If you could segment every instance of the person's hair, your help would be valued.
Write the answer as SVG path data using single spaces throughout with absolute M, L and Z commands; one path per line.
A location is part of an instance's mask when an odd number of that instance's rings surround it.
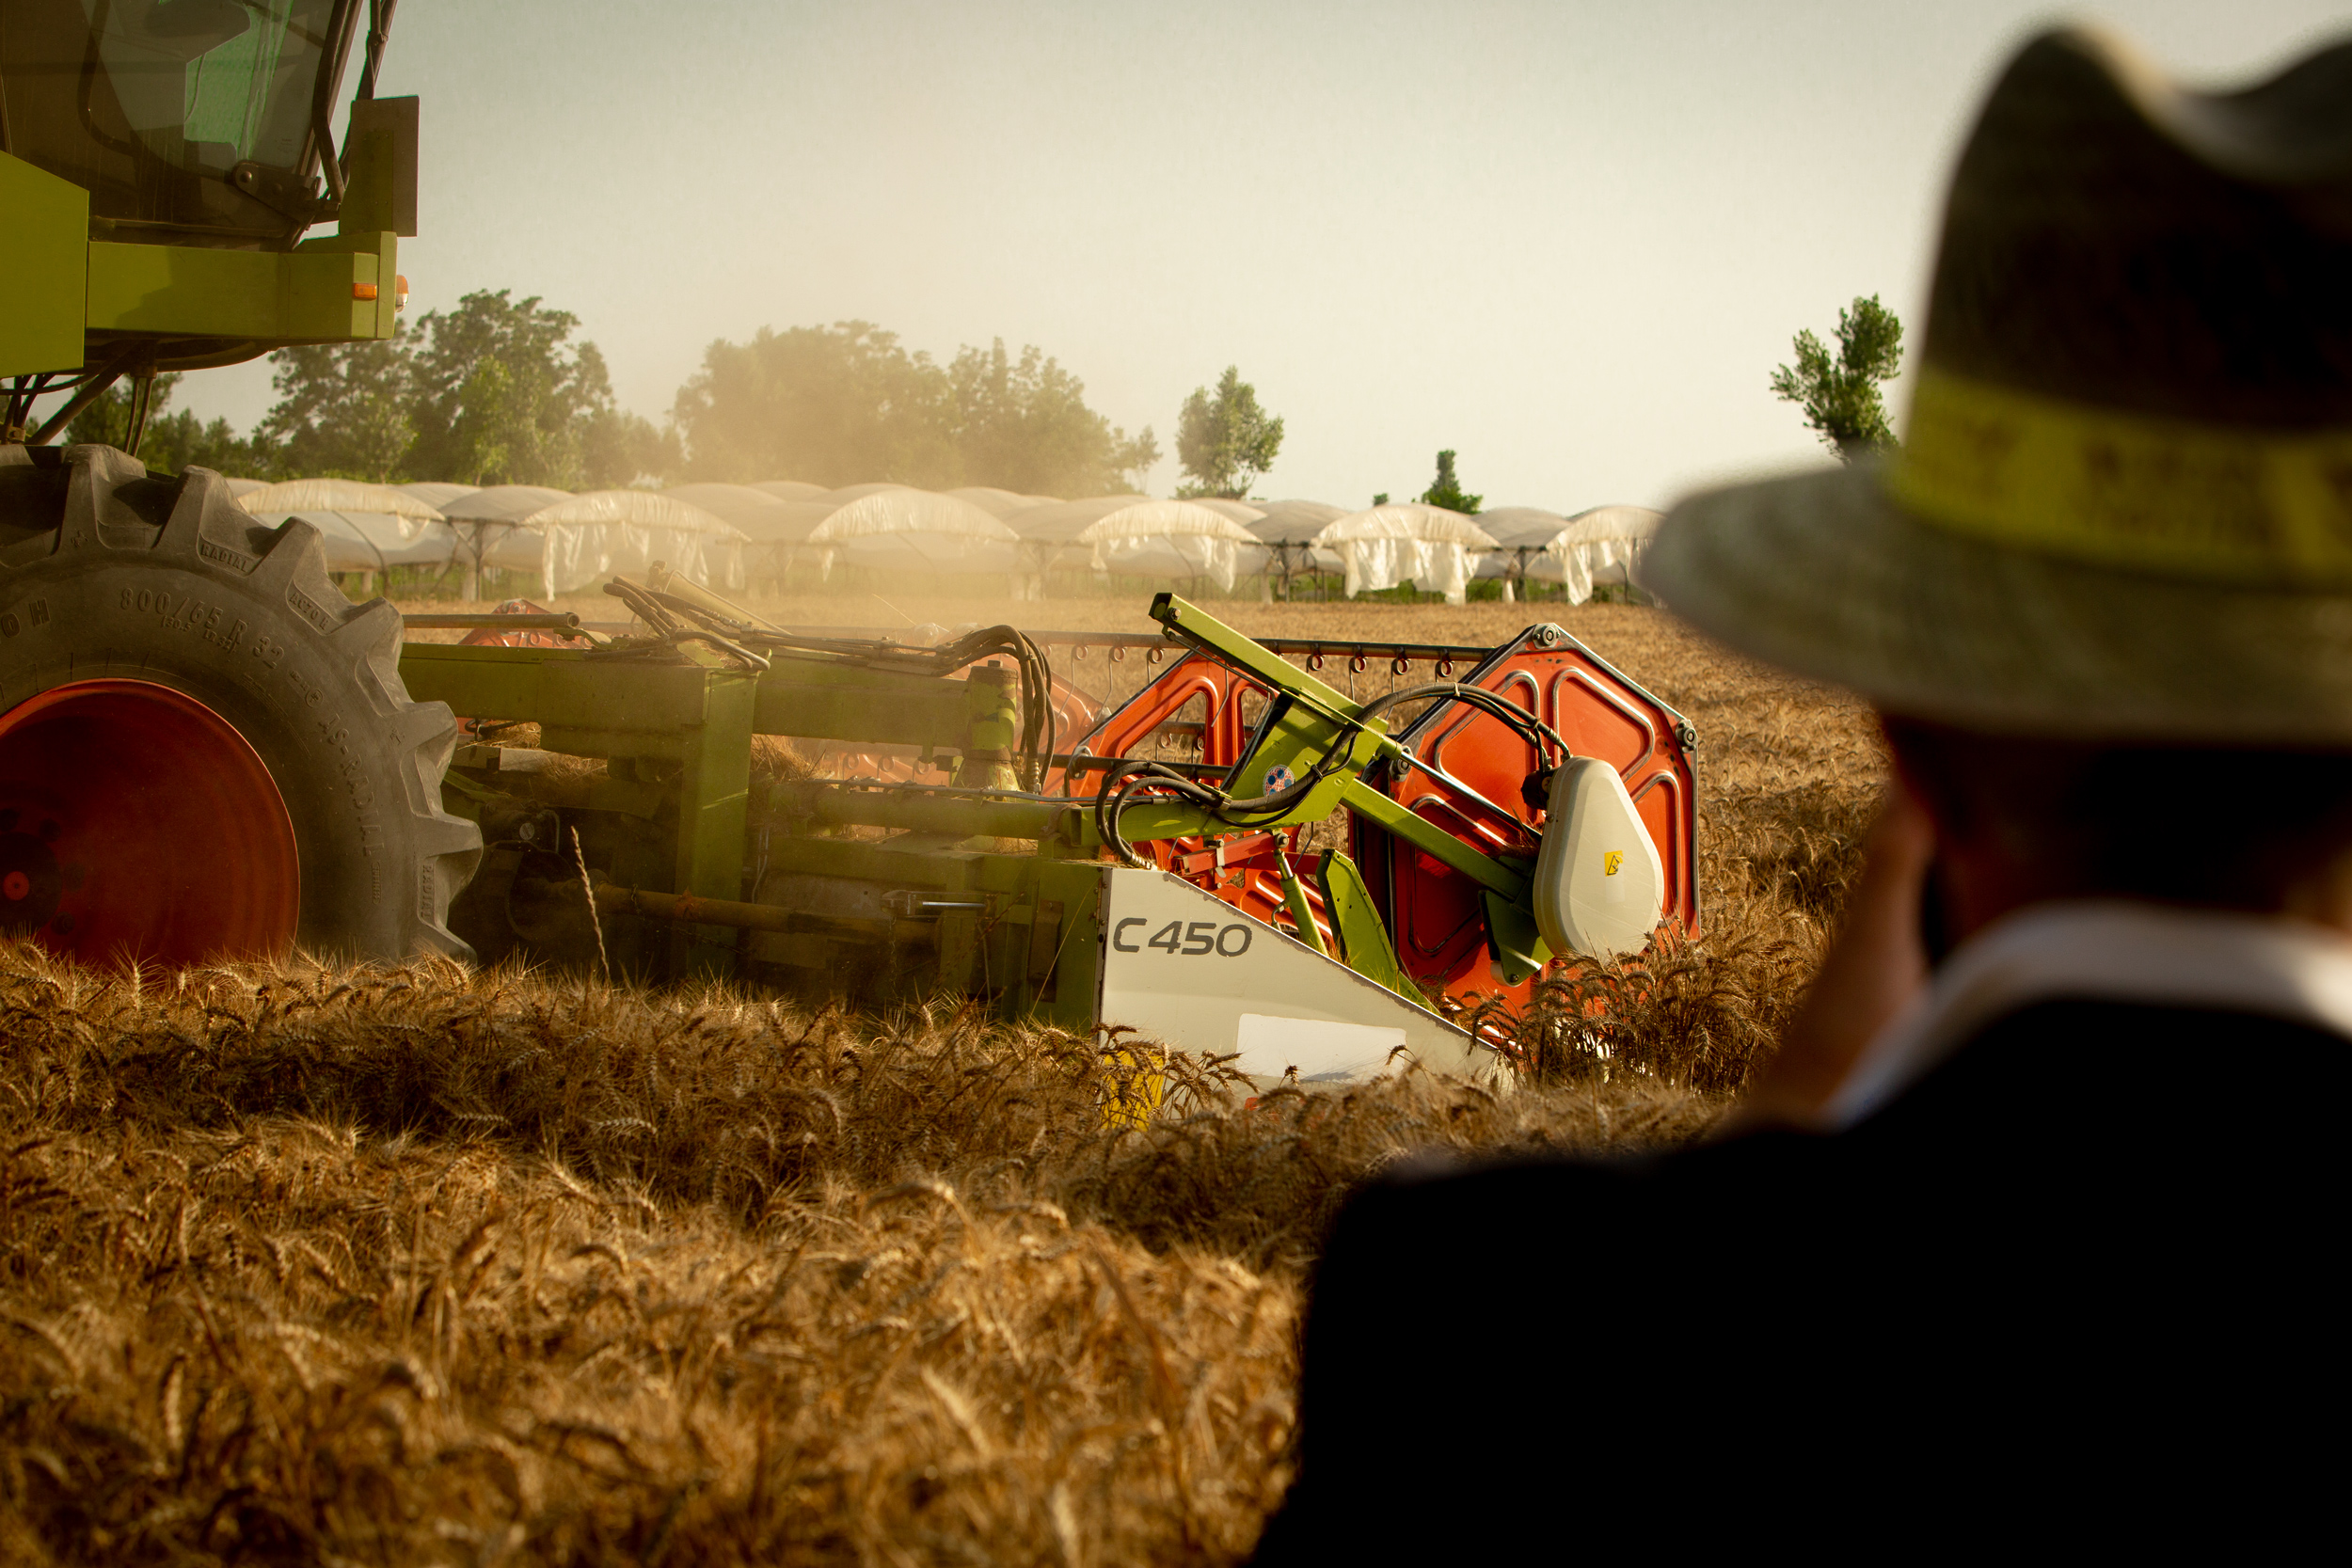
M 2042 866 L 2049 881 L 2073 892 L 2259 911 L 2280 909 L 2288 894 L 2352 853 L 2352 752 L 2124 744 L 1991 735 L 1889 716 L 1883 722 L 1902 774 L 1938 821 L 1962 839 L 1993 834 L 2010 853 Z

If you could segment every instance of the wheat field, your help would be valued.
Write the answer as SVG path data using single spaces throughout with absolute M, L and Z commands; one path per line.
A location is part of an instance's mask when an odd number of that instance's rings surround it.
M 1301 1290 L 1324 1227 L 1349 1186 L 1402 1157 L 1518 1150 L 1607 1151 L 1669 1145 L 1705 1133 L 1764 1056 L 1816 959 L 1884 769 L 1874 730 L 1857 704 L 1726 656 L 1649 609 L 1220 604 L 1218 613 L 1258 634 L 1494 642 L 1533 619 L 1555 619 L 1688 714 L 1699 728 L 1706 936 L 1634 965 L 1576 974 L 1525 1024 L 1537 1081 L 1507 1098 L 1416 1076 L 1335 1098 L 1277 1093 L 1250 1106 L 1179 1058 L 1168 1112 L 1138 1126 L 1104 1114 L 1155 1060 L 939 1006 L 856 1017 L 707 990 L 652 993 L 443 964 L 360 972 L 291 963 L 129 974 L 71 968 L 23 946 L 0 950 L 0 1560 L 28 1563 L 1221 1563 L 1244 1560 L 1288 1481 Z M 1066 605 L 898 604 L 893 613 L 952 624 L 1009 618 L 1059 629 L 1145 627 L 1139 616 L 1086 600 Z M 868 607 L 825 602 L 760 607 L 782 620 L 874 625 Z M 1578 1004 L 1597 993 L 1611 1003 L 1598 1030 Z

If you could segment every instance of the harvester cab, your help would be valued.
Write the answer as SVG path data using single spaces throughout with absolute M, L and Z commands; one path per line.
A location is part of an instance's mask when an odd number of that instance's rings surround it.
M 8 376 L 8 437 L 37 445 L 54 437 L 88 403 L 126 377 L 135 388 L 127 450 L 135 454 L 148 391 L 156 373 L 239 362 L 288 344 L 389 338 L 405 291 L 396 269 L 396 238 L 416 233 L 416 100 L 375 100 L 373 88 L 393 6 L 387 0 L 286 0 L 265 7 L 228 0 L 12 0 L 0 28 L 0 211 L 7 212 L 10 309 L 0 324 L 0 375 Z M 356 96 L 341 147 L 333 135 L 334 107 L 364 20 L 369 20 Z M 72 395 L 31 432 L 22 428 L 36 395 L 68 388 Z M 333 220 L 335 233 L 306 238 L 311 227 Z

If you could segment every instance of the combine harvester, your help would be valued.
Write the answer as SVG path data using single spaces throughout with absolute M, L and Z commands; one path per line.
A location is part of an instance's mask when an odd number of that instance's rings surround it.
M 1105 1026 L 1220 1058 L 1259 1081 L 1358 1082 L 1405 1059 L 1479 1078 L 1501 1069 L 1500 1031 L 1464 1029 L 1524 1001 L 1548 963 L 1639 950 L 1661 921 L 1695 928 L 1693 736 L 1686 721 L 1552 625 L 1489 650 L 1252 641 L 1169 594 L 1154 601 L 1156 677 L 1100 709 L 1050 669 L 1044 637 L 996 626 L 933 646 L 793 633 L 665 573 L 608 586 L 633 612 L 629 634 L 606 638 L 564 613 L 415 619 L 471 626 L 469 644 L 408 643 L 389 602 L 351 605 L 330 581 L 314 528 L 261 526 L 209 470 L 151 476 L 134 455 L 155 374 L 246 360 L 287 344 L 389 339 L 400 301 L 396 237 L 414 232 L 416 101 L 372 98 L 391 3 L 157 4 L 12 0 L 1 43 L 0 261 L 12 295 L 0 325 L 7 444 L 0 446 L 0 928 L 93 961 L 310 950 L 395 960 L 422 950 L 571 963 L 656 981 L 709 976 L 882 997 L 946 992 L 1081 1032 Z M 127 450 L 49 445 L 79 408 L 127 379 L 134 411 Z M 808 778 L 754 743 L 763 736 L 871 756 L 866 778 Z M 1358 701 L 1318 678 L 1328 658 L 1362 673 L 1376 657 L 1401 674 L 1421 658 L 1441 677 Z M 358 94 L 338 152 L 330 115 L 366 10 Z M 1306 851 L 1302 832 L 1343 815 L 1346 847 Z M 36 397 L 60 390 L 67 403 L 27 430 Z

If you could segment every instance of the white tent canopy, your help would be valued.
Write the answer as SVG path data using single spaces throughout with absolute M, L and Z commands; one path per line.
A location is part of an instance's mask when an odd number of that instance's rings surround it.
M 1478 523 L 1495 537 L 1499 547 L 1482 558 L 1473 574 L 1478 579 L 1500 579 L 1504 603 L 1514 601 L 1518 583 L 1530 580 L 1558 581 L 1556 560 L 1546 552 L 1568 525 L 1566 515 L 1536 507 L 1503 507 L 1479 514 Z
M 295 516 L 319 530 L 329 571 L 374 573 L 397 566 L 446 567 L 453 554 L 453 542 L 439 512 L 428 502 L 396 487 L 342 479 L 306 479 L 248 485 L 238 498 L 239 506 L 261 520 L 275 524 Z
M 797 546 L 805 543 L 813 531 L 841 508 L 828 501 L 786 501 L 776 513 L 761 517 L 759 531 L 746 530 L 755 540 L 765 544 Z
M 1189 500 L 1163 500 L 1136 495 L 1119 495 L 1059 502 L 1014 513 L 1008 521 L 1022 538 L 1025 567 L 1024 594 L 1041 594 L 1043 574 L 1055 564 L 1072 564 L 1080 558 L 1094 572 L 1172 578 L 1206 577 L 1230 593 L 1236 578 L 1262 565 L 1265 552 L 1243 525 L 1220 510 Z
M 454 556 L 466 565 L 465 594 L 469 599 L 479 596 L 479 571 L 485 567 L 533 571 L 541 565 L 542 543 L 536 536 L 512 541 L 528 517 L 571 498 L 569 493 L 545 486 L 508 484 L 467 489 L 440 503 L 453 536 Z
M 761 490 L 787 501 L 809 500 L 827 494 L 827 487 L 806 482 L 775 480 L 755 482 L 746 487 Z
M 1609 505 L 1589 509 L 1572 516 L 1561 536 L 1548 549 L 1574 604 L 1588 599 L 1596 584 L 1607 583 L 1632 586 L 1634 570 L 1664 515 L 1656 510 L 1629 505 Z
M 1255 537 L 1267 544 L 1302 543 L 1311 540 L 1325 527 L 1347 515 L 1343 507 L 1305 499 L 1285 499 L 1264 503 L 1258 519 L 1245 523 Z
M 1009 524 L 1024 542 L 1059 546 L 1076 543 L 1080 534 L 1098 520 L 1129 507 L 1150 504 L 1150 498 L 1129 494 L 1060 501 L 1016 513 Z
M 517 524 L 535 514 L 570 498 L 570 493 L 546 486 L 509 484 L 471 489 L 443 504 L 442 515 L 453 522 Z
M 448 504 L 466 495 L 473 493 L 479 486 L 443 482 L 418 482 L 400 484 L 395 488 L 441 511 L 445 516 Z
M 1248 501 L 1219 498 L 1195 497 L 1182 499 L 1188 504 L 1216 512 L 1244 526 L 1259 521 L 1266 515 L 1263 508 Z
M 1493 536 L 1502 550 L 1523 548 L 1541 549 L 1567 527 L 1569 519 L 1565 515 L 1536 507 L 1505 507 L 1486 511 L 1477 515 L 1477 524 Z
M 1311 500 L 1293 499 L 1263 503 L 1261 517 L 1245 525 L 1260 542 L 1274 547 L 1276 568 L 1285 575 L 1313 567 L 1327 571 L 1341 571 L 1343 562 L 1336 554 L 1312 548 L 1308 543 L 1326 526 L 1347 515 L 1345 508 Z
M 259 485 L 238 495 L 238 504 L 252 515 L 289 515 L 312 511 L 351 513 L 409 517 L 438 523 L 445 515 L 437 507 L 400 487 L 338 478 L 308 478 Z
M 1018 535 L 1004 522 L 966 499 L 894 485 L 860 485 L 831 493 L 825 499 L 847 499 L 807 534 L 806 544 L 821 548 L 820 563 L 828 576 L 836 559 L 863 567 L 926 572 L 1009 572 L 1015 568 Z
M 1016 514 L 1044 506 L 1057 504 L 1057 498 L 1025 495 L 998 488 L 984 486 L 964 486 L 944 493 L 967 501 L 1001 519 L 1009 518 Z
M 658 494 L 703 510 L 755 538 L 762 537 L 783 507 L 792 504 L 771 493 L 754 486 L 707 482 L 689 483 L 661 490 Z
M 893 482 L 869 482 L 844 486 L 803 498 L 810 500 L 829 502 L 836 506 L 845 505 L 871 495 L 893 491 L 913 491 L 914 487 Z
M 658 560 L 699 585 L 740 588 L 743 582 L 742 532 L 707 511 L 656 492 L 630 489 L 572 494 L 542 486 L 504 485 L 474 490 L 452 499 L 446 514 L 463 554 L 474 566 L 538 572 L 546 597 L 583 589 L 616 572 L 642 573 Z
M 1479 568 L 1479 577 L 1503 578 L 1507 596 L 1513 579 L 1563 583 L 1569 603 L 1583 604 L 1599 584 L 1629 585 L 1641 553 L 1663 516 L 1652 509 L 1624 505 L 1591 508 L 1571 517 L 1533 508 L 1511 508 L 1482 515 L 1480 522 L 1496 533 L 1501 548 L 1488 556 Z
M 440 570 L 450 565 L 455 555 L 455 537 L 447 527 L 411 517 L 377 513 L 312 510 L 287 514 L 264 514 L 264 520 L 277 521 L 288 515 L 310 524 L 321 531 L 329 572 L 378 572 L 403 565 Z
M 596 491 L 567 497 L 529 515 L 501 536 L 496 556 L 485 555 L 485 563 L 538 568 L 548 597 L 586 588 L 616 573 L 644 574 L 656 561 L 697 585 L 739 589 L 744 585 L 744 532 L 707 512 L 656 492 L 626 489 Z
M 1464 603 L 1473 553 L 1495 547 L 1496 540 L 1468 515 L 1423 503 L 1387 503 L 1327 523 L 1311 543 L 1338 557 L 1345 577 L 1344 593 L 1351 599 L 1360 593 L 1384 590 L 1410 580 L 1419 591 L 1441 593 L 1449 604 Z
M 1231 592 L 1237 577 L 1263 564 L 1266 552 L 1241 523 L 1216 510 L 1184 500 L 1145 500 L 1111 510 L 1083 528 L 1074 542 L 1091 548 L 1090 565 L 1097 573 L 1120 572 L 1143 576 L 1206 577 L 1222 591 Z

